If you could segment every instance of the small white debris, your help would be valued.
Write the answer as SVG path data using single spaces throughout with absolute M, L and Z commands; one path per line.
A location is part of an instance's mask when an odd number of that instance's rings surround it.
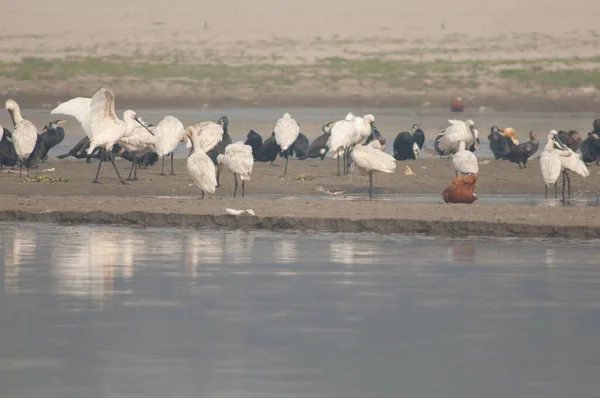
M 410 175 L 416 176 L 416 175 L 411 169 L 408 165 L 406 165 L 405 174 L 407 176 L 412 176 Z
M 427 169 L 427 167 L 423 166 L 420 167 L 423 169 Z
M 42 170 L 44 172 L 53 172 L 57 169 L 53 168 L 51 168 Z
M 478 164 L 485 165 L 489 164 L 490 162 L 490 160 L 486 160 L 488 159 L 485 160 L 480 162 L 478 162 Z
M 226 208 L 226 212 L 231 215 L 239 216 L 242 215 L 250 215 L 255 216 L 255 212 L 251 209 L 243 210 L 238 210 L 234 209 Z

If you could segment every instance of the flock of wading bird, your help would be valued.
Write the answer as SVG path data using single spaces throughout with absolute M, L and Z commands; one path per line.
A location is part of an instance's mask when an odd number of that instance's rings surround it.
M 115 164 L 115 155 L 122 156 L 133 163 L 127 180 L 137 180 L 137 167 L 150 165 L 162 158 L 161 175 L 164 175 L 164 162 L 166 157 L 171 157 L 171 174 L 173 174 L 173 152 L 180 143 L 185 143 L 190 152 L 187 162 L 188 174 L 204 194 L 215 194 L 223 164 L 234 174 L 234 199 L 237 193 L 239 176 L 242 182 L 242 197 L 252 172 L 254 161 L 273 161 L 279 156 L 285 157 L 285 176 L 289 158 L 295 154 L 298 159 L 323 158 L 330 151 L 337 160 L 337 174 L 346 174 L 350 171 L 369 176 L 369 197 L 372 197 L 373 172 L 394 173 L 397 160 L 418 159 L 426 138 L 419 124 L 413 125 L 412 132 L 399 132 L 393 143 L 393 156 L 385 152 L 385 139 L 376 128 L 372 113 L 359 117 L 348 112 L 344 120 L 327 123 L 322 128 L 323 134 L 310 143 L 300 131 L 299 124 L 287 112 L 277 121 L 270 137 L 263 142 L 262 137 L 252 129 L 248 134 L 246 141 L 233 143 L 227 131 L 228 119 L 224 115 L 217 122 L 205 121 L 185 128 L 177 118 L 168 115 L 155 126 L 145 122 L 131 110 L 124 111 L 122 120 L 115 114 L 115 94 L 103 87 L 90 98 L 78 97 L 58 105 L 51 113 L 72 116 L 80 122 L 86 135 L 69 153 L 57 157 L 61 159 L 71 156 L 88 159 L 99 158 L 99 163 L 93 182 L 97 183 L 102 162 L 111 161 L 120 184 L 125 184 Z M 570 197 L 570 171 L 585 177 L 590 175 L 585 162 L 600 162 L 600 118 L 593 123 L 594 129 L 584 141 L 576 131 L 549 131 L 547 142 L 540 156 L 540 165 L 547 198 L 548 188 L 554 186 L 556 199 L 558 178 L 563 175 L 563 200 L 566 180 Z M 451 156 L 456 176 L 442 194 L 445 201 L 452 203 L 472 203 L 478 198 L 475 194 L 477 174 L 479 170 L 477 159 L 473 152 L 479 148 L 479 133 L 473 121 L 449 120 L 450 125 L 435 139 L 434 150 L 441 156 Z M 0 126 L 0 166 L 19 166 L 20 177 L 23 165 L 28 170 L 45 160 L 50 149 L 64 139 L 63 120 L 56 120 L 45 126 L 41 134 L 30 121 L 22 117 L 18 103 L 7 99 L 5 106 L 13 121 L 14 132 Z M 528 142 L 519 144 L 514 129 L 493 127 L 489 136 L 490 148 L 496 159 L 505 159 L 527 168 L 527 160 L 537 152 L 539 146 L 534 132 L 530 130 Z M 413 173 L 406 165 L 406 174 Z

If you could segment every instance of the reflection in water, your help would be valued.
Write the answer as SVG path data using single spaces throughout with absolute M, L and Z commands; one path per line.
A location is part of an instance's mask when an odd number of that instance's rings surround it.
M 449 248 L 450 253 L 449 260 L 460 263 L 473 263 L 475 259 L 475 255 L 476 251 L 475 246 L 471 244 L 457 244 Z
M 345 264 L 350 266 L 354 264 L 371 264 L 376 260 L 378 255 L 376 242 L 359 242 L 349 239 L 344 240 L 335 240 L 330 243 L 330 262 Z
M 18 279 L 22 262 L 26 262 L 30 258 L 35 256 L 36 248 L 36 235 L 33 230 L 25 229 L 15 229 L 12 234 L 12 242 L 10 238 L 10 231 L 3 230 L 4 240 L 3 238 L 4 248 L 4 271 L 5 277 L 4 284 L 6 293 L 14 293 L 18 292 Z
M 597 341 L 600 274 L 597 259 L 598 242 L 443 238 L 357 234 L 318 234 L 253 232 L 71 227 L 27 225 L 1 225 L 4 269 L 0 295 L 0 379 L 3 395 L 53 398 L 76 396 L 99 398 L 122 396 L 162 397 L 340 397 L 349 398 L 409 396 L 461 398 L 524 398 L 595 397 L 597 393 Z
M 545 264 L 549 266 L 553 266 L 555 261 L 556 251 L 557 250 L 553 249 L 547 248 L 545 251 Z
M 70 296 L 82 296 L 101 301 L 112 296 L 114 287 L 114 278 L 115 266 L 121 254 L 119 245 L 127 240 L 118 240 L 118 233 L 105 231 L 91 231 L 91 233 L 83 234 L 79 236 L 73 235 L 66 239 L 57 240 L 52 248 L 56 262 L 51 264 L 56 283 L 54 287 L 59 294 Z M 126 242 L 123 247 L 127 248 Z
M 285 238 L 278 242 L 274 242 L 275 248 L 274 252 L 275 256 L 275 261 L 279 263 L 289 264 L 290 263 L 296 263 L 298 256 L 296 245 L 296 243 L 293 239 Z

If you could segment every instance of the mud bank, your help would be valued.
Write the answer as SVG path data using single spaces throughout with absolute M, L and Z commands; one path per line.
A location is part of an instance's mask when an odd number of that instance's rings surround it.
M 353 233 L 414 234 L 465 236 L 582 238 L 587 239 L 600 239 L 600 218 L 594 208 L 553 208 L 545 206 L 515 205 L 451 205 L 415 203 L 386 203 L 375 201 L 333 201 L 310 203 L 303 200 L 245 200 L 215 199 L 202 202 L 196 199 L 182 200 L 110 198 L 66 198 L 45 196 L 24 198 L 3 196 L 0 208 L 0 221 L 15 222 L 40 222 L 70 224 L 86 224 L 204 229 L 289 230 Z M 226 213 L 225 208 L 254 209 L 256 216 L 233 216 Z M 74 210 L 77 206 L 69 203 L 87 203 L 88 210 Z

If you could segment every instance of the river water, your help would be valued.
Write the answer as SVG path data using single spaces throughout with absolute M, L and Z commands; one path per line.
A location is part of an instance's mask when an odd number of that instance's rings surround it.
M 5 397 L 327 397 L 356 398 L 376 397 L 597 398 L 600 387 L 600 272 L 597 241 L 465 238 L 358 234 L 284 233 L 207 230 L 153 229 L 37 224 L 0 223 L 0 396 Z

